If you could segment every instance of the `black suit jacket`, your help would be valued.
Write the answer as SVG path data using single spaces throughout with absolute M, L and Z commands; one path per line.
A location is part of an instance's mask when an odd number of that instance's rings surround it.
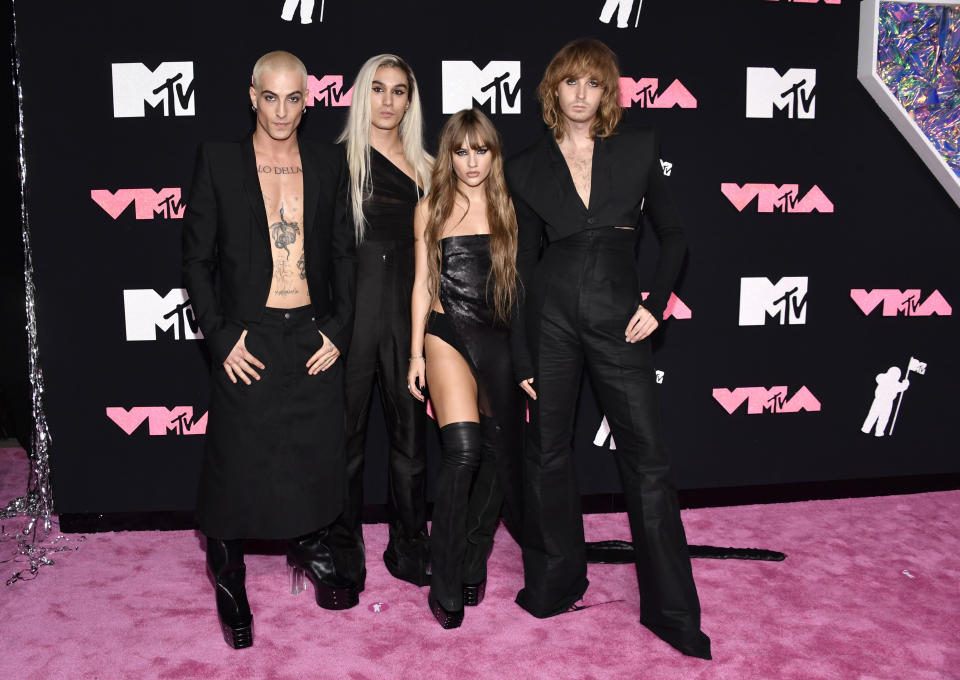
M 247 322 L 258 322 L 263 315 L 273 275 L 273 264 L 265 206 L 257 175 L 252 136 L 239 143 L 205 143 L 200 145 L 183 225 L 183 277 L 196 317 L 215 361 L 221 364 L 238 340 Z M 313 145 L 301 139 L 299 145 L 303 175 L 304 203 L 303 238 L 308 288 L 318 328 L 343 352 L 348 347 L 353 324 L 356 266 L 353 229 L 347 221 L 344 206 L 346 181 L 345 158 L 341 149 L 332 145 Z
M 643 304 L 657 319 L 661 319 L 670 293 L 676 282 L 686 250 L 686 240 L 679 216 L 665 181 L 659 157 L 659 146 L 654 129 L 647 127 L 629 128 L 623 127 L 610 137 L 595 139 L 593 156 L 590 206 L 584 206 L 552 131 L 548 131 L 538 142 L 513 157 L 506 166 L 506 177 L 519 223 L 517 267 L 521 282 L 526 286 L 533 281 L 544 237 L 553 242 L 587 229 L 622 226 L 642 227 L 642 214 L 649 216 L 660 243 L 660 253 L 650 295 Z M 515 372 L 518 380 L 533 376 L 533 368 L 525 342 L 524 315 L 522 311 L 514 318 L 512 336 Z

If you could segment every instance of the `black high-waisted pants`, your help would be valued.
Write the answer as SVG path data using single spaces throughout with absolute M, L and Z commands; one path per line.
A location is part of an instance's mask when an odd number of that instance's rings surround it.
M 693 641 L 700 636 L 700 607 L 666 450 L 660 438 L 655 379 L 649 339 L 632 344 L 625 341 L 625 330 L 641 299 L 635 268 L 636 231 L 606 228 L 581 232 L 549 245 L 528 288 L 527 315 L 528 342 L 533 355 L 538 400 L 529 400 L 530 420 L 526 438 L 523 550 L 525 585 L 516 602 L 535 616 L 546 617 L 566 610 L 583 595 L 588 585 L 583 526 L 572 448 L 576 403 L 582 371 L 585 365 L 598 400 L 611 428 L 637 558 L 636 567 L 641 597 L 641 621 L 662 637 Z
M 361 520 L 363 504 L 363 465 L 370 405 L 375 381 L 378 386 L 389 443 L 389 542 L 384 558 L 392 573 L 413 580 L 423 580 L 429 561 L 426 515 L 426 497 L 425 409 L 406 388 L 410 351 L 410 303 L 414 272 L 413 242 L 412 238 L 399 241 L 366 240 L 358 249 L 356 313 L 352 341 L 346 358 L 345 395 L 347 494 L 343 513 L 332 529 L 332 543 L 337 549 L 339 572 L 356 582 L 360 582 L 365 572 L 364 547 Z

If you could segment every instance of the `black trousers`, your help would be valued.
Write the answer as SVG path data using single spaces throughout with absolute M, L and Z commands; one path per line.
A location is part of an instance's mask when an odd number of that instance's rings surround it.
M 389 542 L 384 558 L 392 573 L 415 580 L 424 576 L 429 559 L 426 519 L 426 457 L 424 441 L 425 411 L 422 404 L 412 397 L 406 386 L 410 352 L 410 303 L 414 272 L 413 241 L 366 241 L 358 249 L 357 293 L 355 322 L 351 344 L 346 359 L 345 390 L 345 418 L 347 493 L 343 513 L 332 529 L 331 543 L 337 554 L 339 574 L 360 583 L 365 572 L 365 555 L 361 519 L 363 504 L 363 466 L 370 407 L 374 383 L 378 386 L 389 442 Z
M 609 228 L 586 231 L 551 244 L 543 256 L 528 295 L 528 340 L 533 354 L 538 401 L 531 400 L 525 457 L 526 488 L 523 556 L 525 585 L 516 602 L 535 616 L 544 617 L 564 611 L 583 595 L 588 585 L 583 525 L 572 451 L 573 427 L 580 375 L 585 367 L 617 445 L 615 453 L 627 503 L 630 526 L 637 557 L 636 569 L 641 597 L 641 621 L 659 635 L 673 642 L 696 642 L 700 635 L 700 610 L 668 457 L 660 437 L 655 379 L 649 339 L 633 344 L 624 341 L 625 329 L 640 300 L 634 255 L 636 231 Z

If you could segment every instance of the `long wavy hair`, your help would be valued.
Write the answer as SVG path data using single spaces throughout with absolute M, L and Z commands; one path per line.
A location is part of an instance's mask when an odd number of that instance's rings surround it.
M 517 221 L 504 177 L 502 149 L 499 134 L 489 119 L 478 108 L 462 110 L 449 118 L 442 129 L 436 159 L 433 166 L 426 227 L 424 237 L 428 255 L 429 287 L 434 300 L 438 297 L 441 254 L 440 244 L 444 228 L 454 209 L 455 200 L 458 195 L 469 204 L 469 200 L 460 188 L 453 164 L 453 155 L 465 141 L 472 150 L 484 147 L 491 156 L 491 169 L 484 186 L 487 205 L 486 214 L 490 232 L 489 247 L 492 264 L 487 280 L 487 299 L 497 321 L 505 325 L 509 322 L 512 308 L 516 300 L 516 285 Z
M 353 96 L 345 127 L 336 142 L 345 144 L 350 180 L 350 204 L 352 211 L 356 240 L 358 244 L 363 240 L 366 223 L 363 211 L 363 201 L 372 194 L 372 179 L 370 169 L 370 147 L 369 134 L 371 122 L 370 100 L 374 76 L 378 68 L 386 66 L 400 69 L 406 76 L 408 84 L 409 107 L 404 114 L 399 125 L 399 132 L 406 160 L 413 167 L 416 184 L 422 186 L 425 192 L 429 192 L 430 186 L 431 156 L 426 153 L 423 144 L 423 116 L 416 79 L 410 66 L 400 57 L 390 54 L 381 54 L 370 58 L 362 66 L 353 84 Z M 417 192 L 416 186 L 412 186 L 410 191 Z
M 593 131 L 595 137 L 603 138 L 614 134 L 622 116 L 619 88 L 620 71 L 617 57 L 607 45 L 595 39 L 579 39 L 566 44 L 551 60 L 537 89 L 538 97 L 541 103 L 543 120 L 552 131 L 558 141 L 564 136 L 563 115 L 559 105 L 557 91 L 560 83 L 567 79 L 588 76 L 597 79 L 603 88 L 603 92 Z

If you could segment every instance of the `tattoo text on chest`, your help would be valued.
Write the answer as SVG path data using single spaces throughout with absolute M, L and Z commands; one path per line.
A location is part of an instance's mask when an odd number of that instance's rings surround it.
M 300 231 L 298 222 L 294 221 L 287 221 L 284 216 L 284 207 L 281 202 L 280 215 L 280 221 L 274 223 L 270 225 L 270 229 L 274 242 L 276 248 L 285 250 L 289 260 L 290 252 L 288 246 L 295 243 Z
M 296 274 L 293 268 L 289 264 L 287 258 L 281 257 L 277 257 L 274 261 L 274 269 L 273 276 L 276 288 L 273 292 L 281 297 L 298 294 L 300 290 L 295 287 Z
M 287 166 L 265 165 L 257 165 L 257 172 L 261 174 L 275 174 L 279 175 L 296 174 L 302 174 L 302 168 L 299 166 Z

